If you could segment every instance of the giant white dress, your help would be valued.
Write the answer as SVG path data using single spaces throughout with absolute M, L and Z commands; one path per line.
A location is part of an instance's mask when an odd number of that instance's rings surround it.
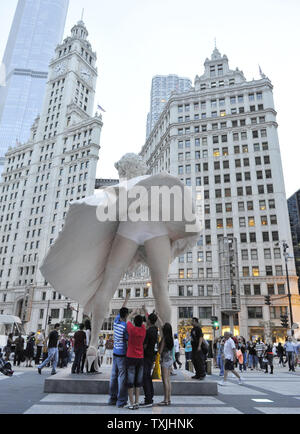
M 126 190 L 127 194 L 135 187 L 143 186 L 149 193 L 152 186 L 161 187 L 179 187 L 182 192 L 182 206 L 190 206 L 195 211 L 192 195 L 187 193 L 185 186 L 178 178 L 165 173 L 154 175 L 141 176 L 108 188 L 93 196 L 77 201 L 72 202 L 63 228 L 54 244 L 50 248 L 40 268 L 42 274 L 57 292 L 79 303 L 88 314 L 93 310 L 90 301 L 101 286 L 106 264 L 115 236 L 118 231 L 121 217 L 117 214 L 117 221 L 100 221 L 97 217 L 115 197 L 113 193 Z M 194 222 L 188 221 L 183 217 L 181 221 L 175 221 L 173 208 L 170 215 L 170 220 L 158 223 L 160 233 L 164 232 L 163 226 L 170 239 L 171 244 L 172 260 L 194 246 L 198 240 L 201 229 L 200 224 L 194 213 Z M 143 263 L 148 264 L 144 248 L 141 244 L 130 267 L 131 270 Z M 137 233 L 135 236 L 139 239 L 145 240 L 145 234 L 140 233 L 143 229 L 143 225 L 136 224 Z M 186 224 L 194 224 L 193 231 L 188 233 Z M 149 211 L 151 213 L 151 203 L 148 203 Z

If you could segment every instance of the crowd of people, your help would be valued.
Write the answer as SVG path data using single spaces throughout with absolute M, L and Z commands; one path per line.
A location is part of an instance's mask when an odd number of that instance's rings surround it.
M 136 410 L 142 407 L 151 407 L 154 403 L 154 391 L 152 377 L 159 361 L 164 391 L 164 398 L 162 402 L 158 402 L 157 406 L 171 406 L 171 386 L 170 375 L 176 375 L 173 371 L 183 366 L 180 360 L 180 347 L 178 335 L 173 333 L 171 324 L 162 321 L 158 312 L 153 311 L 150 315 L 146 310 L 145 306 L 130 313 L 126 306 L 129 297 L 127 297 L 114 323 L 114 338 L 112 358 L 113 359 L 109 393 L 109 405 L 120 407 L 126 407 L 131 410 Z M 196 380 L 204 380 L 206 375 L 205 364 L 205 358 L 209 347 L 203 337 L 202 331 L 197 318 L 194 318 L 191 332 L 185 345 L 186 349 L 190 349 L 190 359 L 194 366 L 195 374 L 192 378 Z M 142 386 L 144 391 L 144 400 L 140 403 L 140 390 Z
M 159 366 L 164 390 L 164 400 L 156 404 L 160 406 L 171 406 L 171 375 L 176 375 L 174 371 L 182 367 L 180 342 L 177 333 L 173 334 L 171 324 L 162 321 L 158 312 L 147 313 L 145 305 L 130 313 L 126 306 L 129 299 L 128 295 L 114 322 L 113 335 L 99 337 L 97 366 L 107 365 L 112 367 L 111 372 L 109 392 L 109 405 L 136 410 L 140 407 L 151 407 L 154 403 L 153 373 Z M 229 371 L 237 377 L 239 384 L 243 384 L 240 372 L 257 369 L 274 374 L 274 357 L 278 358 L 278 365 L 284 367 L 288 364 L 289 371 L 295 372 L 295 366 L 300 363 L 300 342 L 289 336 L 284 344 L 264 343 L 261 339 L 247 341 L 241 336 L 237 337 L 228 332 L 214 341 L 211 347 L 204 337 L 197 318 L 192 318 L 192 330 L 186 334 L 182 343 L 185 359 L 185 369 L 191 371 L 192 367 L 195 373 L 192 380 L 205 380 L 207 369 L 206 357 L 213 357 L 215 368 L 219 368 L 219 375 L 224 378 L 217 384 L 226 386 Z M 85 372 L 93 372 L 93 365 L 88 363 L 86 355 L 90 340 L 91 324 L 88 319 L 74 335 L 65 336 L 60 330 L 60 324 L 56 324 L 47 338 L 43 330 L 28 335 L 26 340 L 21 334 L 14 339 L 12 334 L 8 336 L 7 344 L 1 357 L 3 363 L 13 359 L 14 366 L 23 364 L 27 367 L 32 367 L 33 360 L 40 375 L 44 366 L 52 367 L 51 374 L 55 376 L 57 368 L 66 368 L 70 362 L 72 375 Z M 143 386 L 145 400 L 140 403 L 140 390 Z
M 220 369 L 219 375 L 225 378 L 226 364 L 226 360 L 228 360 L 228 355 L 226 351 L 228 347 L 228 341 L 229 337 L 233 350 L 232 356 L 233 368 L 237 368 L 240 372 L 248 370 L 260 370 L 273 375 L 274 369 L 274 358 L 278 357 L 278 365 L 284 367 L 288 364 L 289 371 L 295 372 L 295 366 L 300 363 L 300 341 L 297 341 L 290 336 L 286 338 L 286 342 L 282 345 L 281 343 L 265 343 L 260 339 L 253 341 L 247 341 L 241 336 L 235 337 L 227 333 L 215 340 L 213 347 L 215 366 Z

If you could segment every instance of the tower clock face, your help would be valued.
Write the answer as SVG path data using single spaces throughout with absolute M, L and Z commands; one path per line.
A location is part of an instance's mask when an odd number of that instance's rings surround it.
M 91 72 L 84 68 L 82 70 L 81 68 L 80 74 L 81 78 L 86 81 L 89 82 L 91 82 L 92 78 L 92 76 Z
M 58 63 L 54 69 L 55 75 L 58 76 L 62 75 L 66 72 L 67 68 L 65 63 L 59 63 L 59 65 Z

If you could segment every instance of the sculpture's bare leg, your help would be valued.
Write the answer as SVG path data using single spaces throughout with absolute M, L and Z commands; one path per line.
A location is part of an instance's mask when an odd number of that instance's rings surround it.
M 119 285 L 121 278 L 128 269 L 136 253 L 138 246 L 135 242 L 121 236 L 117 234 L 113 243 L 111 251 L 105 269 L 104 277 L 101 285 L 94 297 L 93 302 L 91 339 L 90 346 L 97 348 L 98 344 L 98 337 L 103 323 L 107 315 L 110 302 Z
M 144 243 L 147 256 L 147 264 L 150 270 L 152 282 L 152 288 L 155 301 L 156 309 L 163 321 L 171 323 L 171 311 L 170 300 L 168 290 L 168 274 L 171 256 L 171 248 L 170 241 L 168 236 L 164 236 L 160 237 L 154 238 Z

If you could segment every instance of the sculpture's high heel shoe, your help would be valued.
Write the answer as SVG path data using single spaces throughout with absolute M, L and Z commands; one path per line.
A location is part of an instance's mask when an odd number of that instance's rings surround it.
M 85 364 L 87 373 L 92 372 L 101 373 L 100 370 L 100 368 L 98 360 L 98 355 L 97 351 L 95 347 L 89 347 L 86 354 L 86 359 Z

